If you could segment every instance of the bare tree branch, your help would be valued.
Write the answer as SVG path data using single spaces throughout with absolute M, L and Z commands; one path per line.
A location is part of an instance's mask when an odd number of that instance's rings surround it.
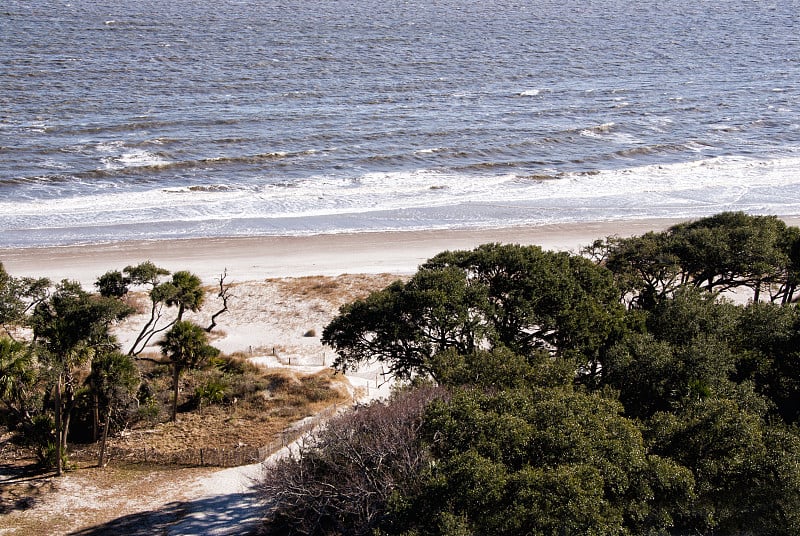
M 219 277 L 219 291 L 217 295 L 222 301 L 223 307 L 212 315 L 210 325 L 204 330 L 209 333 L 217 326 L 216 319 L 222 314 L 228 311 L 228 303 L 230 286 L 225 284 L 225 280 L 227 277 L 227 269 L 225 269 L 223 273 Z

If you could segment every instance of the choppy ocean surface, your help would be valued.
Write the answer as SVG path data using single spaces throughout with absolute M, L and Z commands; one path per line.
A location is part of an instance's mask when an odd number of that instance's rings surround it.
M 213 1 L 5 0 L 0 6 L 0 248 L 127 240 L 217 236 L 284 235 L 411 229 L 486 227 L 657 217 L 697 217 L 725 210 L 784 215 L 800 215 L 800 1 L 767 1 L 461 0 L 315 0 Z

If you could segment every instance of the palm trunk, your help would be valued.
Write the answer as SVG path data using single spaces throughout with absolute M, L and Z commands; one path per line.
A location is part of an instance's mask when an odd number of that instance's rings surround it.
M 75 405 L 75 396 L 74 389 L 71 382 L 71 375 L 66 379 L 62 399 L 62 418 L 63 422 L 62 429 L 62 440 L 61 444 L 62 448 L 62 452 L 66 453 L 67 449 L 67 440 L 71 419 L 71 415 Z
M 174 422 L 177 418 L 177 412 L 178 402 L 179 388 L 180 368 L 178 363 L 173 363 L 173 400 L 171 420 Z
M 96 391 L 93 394 L 93 442 L 97 443 L 98 439 L 100 422 L 99 424 L 99 397 Z
M 106 413 L 105 420 L 101 442 L 100 449 L 98 467 L 102 468 L 105 467 L 106 462 L 105 458 L 106 448 L 107 443 L 108 431 L 110 427 L 110 422 L 112 411 L 112 407 L 109 402 Z
M 63 473 L 62 450 L 62 419 L 61 394 L 62 374 L 59 374 L 56 383 L 54 400 L 55 410 L 56 442 L 56 472 L 57 476 L 61 476 Z
M 68 370 L 63 376 L 64 385 L 62 390 L 61 380 L 59 380 L 57 395 L 58 399 L 57 406 L 57 412 L 59 416 L 57 419 L 57 426 L 61 430 L 57 433 L 59 446 L 58 450 L 57 473 L 59 475 L 63 474 L 64 469 L 63 462 L 66 456 L 68 435 L 71 419 L 71 415 L 75 405 L 75 395 L 71 375 Z

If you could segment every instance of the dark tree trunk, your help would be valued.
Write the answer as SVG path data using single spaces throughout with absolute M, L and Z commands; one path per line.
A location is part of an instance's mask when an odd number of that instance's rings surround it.
M 108 433 L 110 426 L 110 422 L 112 411 L 112 407 L 110 402 L 106 411 L 105 422 L 101 441 L 99 457 L 98 467 L 102 468 L 105 467 L 106 463 L 105 457 Z
M 177 410 L 178 404 L 179 388 L 180 368 L 177 363 L 173 363 L 173 399 L 171 419 L 174 422 L 177 418 Z
M 96 391 L 93 394 L 93 441 L 95 444 L 98 440 L 99 430 L 99 397 Z
M 218 297 L 222 299 L 223 303 L 223 307 L 211 316 L 211 321 L 209 325 L 206 329 L 206 332 L 210 333 L 217 325 L 216 320 L 220 315 L 228 311 L 228 300 L 229 296 L 228 292 L 229 288 L 225 286 L 224 282 L 227 275 L 227 270 L 222 274 L 220 275 L 219 282 L 219 288 Z
M 56 474 L 60 477 L 63 473 L 62 450 L 62 425 L 61 388 L 63 375 L 59 374 L 56 382 L 54 399 L 55 413 L 56 439 L 57 452 L 56 453 Z

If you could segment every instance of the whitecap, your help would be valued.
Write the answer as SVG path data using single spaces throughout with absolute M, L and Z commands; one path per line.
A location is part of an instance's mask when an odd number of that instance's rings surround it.
M 108 170 L 143 167 L 159 167 L 169 165 L 170 161 L 157 154 L 139 149 L 135 149 L 122 154 L 101 159 Z
M 602 134 L 609 134 L 615 125 L 615 122 L 608 122 L 598 125 L 594 126 L 580 130 L 580 135 L 587 137 L 597 137 Z

